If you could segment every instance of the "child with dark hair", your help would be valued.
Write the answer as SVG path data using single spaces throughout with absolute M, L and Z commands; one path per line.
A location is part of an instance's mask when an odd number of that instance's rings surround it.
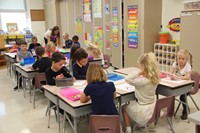
M 16 40 L 13 46 L 9 51 L 10 53 L 14 53 L 15 52 L 20 51 L 20 47 L 22 39 L 16 39 Z
M 58 52 L 56 52 L 52 54 L 52 63 L 51 67 L 46 70 L 45 73 L 47 81 L 47 84 L 51 85 L 55 85 L 56 83 L 55 84 L 55 79 L 67 77 L 67 78 L 71 78 L 72 76 L 70 74 L 69 70 L 64 66 L 66 58 L 65 59 L 64 55 Z
M 73 65 L 73 76 L 77 79 L 86 79 L 86 75 L 89 64 L 88 61 L 88 54 L 84 49 L 80 48 L 76 50 L 74 57 L 75 61 L 76 61 Z
M 76 35 L 75 34 L 72 38 L 73 44 L 75 44 L 79 46 L 80 48 L 79 37 Z
M 32 43 L 30 44 L 28 49 L 31 51 L 34 49 L 35 51 L 36 47 L 41 46 L 41 44 L 37 42 L 38 40 L 36 36 L 33 36 L 32 39 Z
M 35 50 L 36 54 L 38 58 L 38 60 L 32 65 L 33 69 L 39 69 L 40 74 L 41 73 L 46 71 L 46 69 L 50 68 L 52 63 L 51 60 L 45 52 L 45 50 L 42 46 L 38 46 Z
M 76 62 L 74 58 L 74 57 L 76 50 L 80 48 L 81 47 L 75 44 L 73 45 L 72 46 L 70 52 L 70 58 L 72 66 L 75 62 Z

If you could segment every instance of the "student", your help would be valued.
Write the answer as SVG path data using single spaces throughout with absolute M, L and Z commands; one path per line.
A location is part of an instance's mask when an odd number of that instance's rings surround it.
M 58 42 L 56 44 L 60 45 L 60 34 L 59 27 L 57 26 L 55 26 L 51 29 L 47 30 L 47 31 L 44 35 L 45 44 L 46 44 L 50 41 L 53 41 Z
M 80 48 L 81 47 L 75 44 L 73 45 L 72 46 L 70 52 L 70 57 L 71 65 L 72 65 L 76 62 L 74 58 L 74 53 L 75 55 L 76 50 Z
M 21 50 L 17 52 L 17 56 L 16 61 L 19 62 L 23 59 L 25 58 L 32 57 L 33 57 L 31 53 L 27 50 L 27 45 L 28 45 L 26 41 L 23 40 L 19 43 L 21 43 L 20 46 L 20 48 Z
M 86 79 L 86 75 L 89 64 L 88 61 L 88 55 L 86 51 L 84 49 L 80 48 L 76 50 L 74 57 L 76 61 L 73 65 L 73 69 L 72 67 L 73 72 L 73 76 L 77 79 Z
M 54 43 L 51 41 L 47 43 L 46 48 L 46 54 L 47 54 L 50 59 L 51 57 L 53 52 L 54 53 L 56 51 L 56 47 Z
M 22 39 L 16 39 L 16 40 L 13 46 L 9 51 L 10 53 L 14 53 L 18 51 L 20 51 L 20 47 Z
M 30 51 L 37 49 L 35 48 L 42 45 L 41 44 L 36 42 L 38 41 L 36 36 L 33 36 L 32 39 L 32 43 L 30 44 L 28 50 L 29 48 L 29 52 Z
M 143 125 L 148 122 L 152 115 L 154 110 L 156 98 L 155 97 L 155 91 L 160 80 L 158 65 L 155 55 L 151 52 L 145 54 L 140 57 L 138 61 L 140 66 L 140 71 L 135 71 L 128 75 L 125 79 L 125 81 L 131 85 L 135 86 L 135 97 L 137 98 L 137 102 L 135 101 L 130 101 L 130 103 L 122 107 L 122 112 L 126 128 L 126 133 L 131 133 L 130 117 L 133 121 L 134 121 L 141 125 Z
M 51 67 L 52 61 L 51 60 L 45 52 L 45 50 L 42 46 L 38 46 L 35 51 L 38 58 L 38 59 L 32 66 L 33 69 L 39 69 L 40 74 L 41 73 L 46 71 L 45 70 Z
M 191 64 L 190 64 L 192 61 L 192 56 L 190 54 L 188 50 L 182 49 L 177 53 L 177 61 L 173 63 L 172 67 L 170 71 L 170 72 L 172 76 L 170 78 L 173 80 L 179 79 L 186 80 L 190 80 L 191 78 L 191 70 L 192 72 Z M 181 119 L 183 120 L 187 119 L 187 113 L 186 108 L 187 108 L 185 104 L 182 104 L 183 108 Z M 180 100 L 185 103 L 186 102 L 184 93 L 183 95 L 180 96 Z
M 72 38 L 73 44 L 77 44 L 80 48 L 79 37 L 77 35 L 74 35 Z
M 55 79 L 59 78 L 63 78 L 65 77 L 69 78 L 73 77 L 69 74 L 69 71 L 64 65 L 66 59 L 63 54 L 59 53 L 60 52 L 56 52 L 52 54 L 52 63 L 51 67 L 46 70 L 45 73 L 47 81 L 47 84 L 51 85 L 55 85 L 56 83 L 55 84 Z
M 65 48 L 71 48 L 72 47 L 72 43 L 73 43 L 71 39 L 69 39 L 69 34 L 68 33 L 64 33 L 63 36 L 64 42 L 65 40 Z
M 17 52 L 16 61 L 17 62 L 19 63 L 21 61 L 25 58 L 32 57 L 32 55 L 27 49 L 27 42 L 24 40 L 20 40 L 17 42 L 20 47 L 20 51 Z M 22 83 L 21 85 L 22 81 L 20 77 L 19 83 L 19 87 L 23 86 L 22 85 Z M 17 81 L 17 86 L 13 88 L 15 89 L 13 90 L 17 90 L 18 88 L 18 79 Z M 17 80 L 18 78 L 18 73 L 16 70 Z
M 102 65 L 105 63 L 103 57 L 103 53 L 102 53 L 100 48 L 96 45 L 91 43 L 89 43 L 87 49 L 88 55 L 93 57 L 94 58 L 101 58 L 102 60 Z
M 106 74 L 104 72 L 102 68 L 99 64 L 93 63 L 94 64 L 90 64 L 90 65 L 87 72 L 87 82 L 88 84 L 84 90 L 84 93 L 81 94 L 80 101 L 84 103 L 85 102 L 87 102 L 91 97 L 92 103 L 92 114 L 97 115 L 118 115 L 118 111 L 117 110 L 114 101 L 115 96 L 116 98 L 116 90 L 113 82 L 106 82 L 107 80 Z

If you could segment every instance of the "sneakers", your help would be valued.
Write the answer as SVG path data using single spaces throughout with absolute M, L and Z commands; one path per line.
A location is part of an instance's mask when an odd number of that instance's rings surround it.
M 182 120 L 186 120 L 187 118 L 187 113 L 183 113 L 181 117 Z
M 12 89 L 15 91 L 18 89 L 18 86 L 17 86 Z

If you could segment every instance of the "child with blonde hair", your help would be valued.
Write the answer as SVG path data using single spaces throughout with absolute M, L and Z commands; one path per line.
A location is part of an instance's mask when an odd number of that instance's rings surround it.
M 47 43 L 46 48 L 46 54 L 47 54 L 50 59 L 52 55 L 56 50 L 56 48 L 55 44 L 51 41 Z
M 131 85 L 135 86 L 135 96 L 137 99 L 137 101 L 132 101 L 131 100 L 129 104 L 123 106 L 122 111 L 125 124 L 126 128 L 126 133 L 131 133 L 131 129 L 130 118 L 134 121 L 141 125 L 143 125 L 147 123 L 151 117 L 152 116 L 155 105 L 156 100 L 155 95 L 155 91 L 160 80 L 158 63 L 157 62 L 155 55 L 151 52 L 143 55 L 139 58 L 138 62 L 140 66 L 140 71 L 135 71 L 128 75 L 125 79 L 125 81 Z
M 97 115 L 118 115 L 118 113 L 116 107 L 114 103 L 114 99 L 116 96 L 116 90 L 113 82 L 106 82 L 107 80 L 106 74 L 105 73 L 100 65 L 96 63 L 92 63 L 89 67 L 87 73 L 86 79 L 88 84 L 84 90 L 84 91 L 81 96 L 80 101 L 84 103 L 85 102 L 87 102 L 91 97 L 92 103 L 92 114 Z
M 177 53 L 177 61 L 173 63 L 171 70 L 170 69 L 171 77 L 169 77 L 173 80 L 181 79 L 184 80 L 190 80 L 191 78 L 192 66 L 191 68 L 192 62 L 192 56 L 188 50 L 182 49 Z M 183 110 L 181 118 L 183 120 L 187 119 L 187 115 L 186 106 L 185 104 L 182 104 L 183 108 Z M 185 95 L 186 94 L 184 94 L 180 96 L 180 100 L 185 103 L 186 102 Z
M 69 34 L 67 33 L 63 33 L 63 38 L 65 42 L 65 48 L 71 48 L 72 47 L 72 43 L 73 43 L 71 39 L 69 39 Z

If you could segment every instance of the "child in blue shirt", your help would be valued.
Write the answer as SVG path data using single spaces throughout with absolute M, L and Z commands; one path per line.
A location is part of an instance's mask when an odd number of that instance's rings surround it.
M 75 44 L 79 46 L 80 48 L 79 37 L 76 35 L 75 34 L 72 38 L 73 44 Z
M 106 82 L 107 78 L 102 68 L 99 64 L 93 63 L 89 66 L 87 73 L 87 82 L 88 84 L 84 90 L 84 93 L 82 93 L 80 100 L 82 103 L 87 102 L 91 97 L 92 103 L 92 114 L 97 115 L 118 115 L 118 111 L 117 110 L 114 101 L 115 96 L 116 98 L 116 90 L 114 85 L 113 82 Z
M 84 49 L 80 48 L 78 49 L 77 49 L 74 55 L 74 58 L 76 62 L 74 63 L 72 68 L 73 70 L 73 76 L 77 79 L 86 79 L 86 75 L 89 64 L 88 61 L 88 55 L 86 51 Z

